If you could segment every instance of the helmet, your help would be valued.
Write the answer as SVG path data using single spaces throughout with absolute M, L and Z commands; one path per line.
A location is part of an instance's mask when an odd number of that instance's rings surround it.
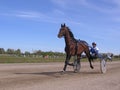
M 95 41 L 94 43 L 93 41 L 92 45 L 96 45 Z

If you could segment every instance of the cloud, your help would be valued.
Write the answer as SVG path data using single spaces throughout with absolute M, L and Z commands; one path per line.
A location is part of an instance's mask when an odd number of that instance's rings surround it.
M 44 16 L 40 13 L 34 12 L 30 12 L 26 11 L 28 12 L 22 11 L 18 11 L 15 13 L 13 14 L 17 17 L 28 18 L 37 18 L 42 17 Z
M 66 7 L 66 5 L 68 2 L 68 0 L 52 0 L 50 1 L 56 5 L 60 6 L 61 7 Z
M 86 5 L 89 4 L 85 1 L 87 0 L 74 0 L 76 1 L 72 0 L 51 0 L 52 3 L 58 7 L 59 7 L 63 9 L 72 9 L 76 8 L 76 6 L 82 5 Z
M 120 0 L 112 0 L 112 2 L 114 2 L 119 8 L 120 6 Z M 108 0 L 108 1 L 109 1 L 110 0 Z
M 45 12 L 43 13 L 44 12 L 30 11 L 10 11 L 12 12 L 9 11 L 8 13 L 4 13 L 0 14 L 0 15 L 8 17 L 15 17 L 23 19 L 26 19 L 27 21 L 27 19 L 39 22 L 55 23 L 66 23 L 77 24 L 81 24 L 79 22 L 74 20 L 69 17 L 62 11 L 58 9 L 52 9 L 54 10 L 46 13 Z
M 96 12 L 106 15 L 108 19 L 114 21 L 119 22 L 120 20 L 119 21 L 120 15 L 120 0 L 96 0 L 98 1 L 94 0 L 74 0 L 76 1 L 72 0 L 51 0 L 53 4 L 57 7 L 61 8 L 63 11 L 64 9 L 67 14 L 67 11 L 76 12 L 74 13 L 80 14 L 78 13 L 82 11 L 81 10 L 77 8 L 83 7 L 82 8 L 88 9 L 92 11 L 94 10 L 95 14 Z
M 16 13 L 17 18 L 18 17 L 30 19 L 37 21 L 40 21 L 52 23 L 58 23 L 65 22 L 75 24 L 80 24 L 80 23 L 73 20 L 65 15 L 65 13 L 59 10 L 55 9 L 54 11 L 50 13 L 46 13 L 34 12 L 27 12 L 23 11 L 25 12 L 20 12 Z

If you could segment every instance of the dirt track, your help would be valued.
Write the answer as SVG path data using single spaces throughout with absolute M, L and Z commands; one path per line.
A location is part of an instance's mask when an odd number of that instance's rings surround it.
M 0 90 L 120 90 L 120 62 L 116 61 L 118 62 L 107 62 L 107 69 L 108 69 L 106 74 L 100 74 L 100 70 L 99 68 L 100 66 L 98 62 L 94 62 L 94 70 L 90 69 L 89 64 L 88 62 L 82 62 L 81 65 L 82 65 L 81 70 L 79 73 L 73 73 L 73 69 L 72 67 L 68 67 L 67 70 L 67 72 L 63 74 L 60 71 L 62 70 L 64 63 L 50 63 L 32 64 L 0 64 Z

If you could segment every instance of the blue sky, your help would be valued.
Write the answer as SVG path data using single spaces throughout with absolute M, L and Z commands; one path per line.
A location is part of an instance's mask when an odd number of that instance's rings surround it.
M 59 31 L 61 24 L 64 23 L 70 28 L 74 35 L 76 39 L 81 39 L 87 41 L 90 45 L 93 41 L 96 42 L 100 50 L 100 52 L 111 52 L 115 54 L 120 54 L 120 39 L 119 41 L 120 35 L 120 0 L 0 0 L 0 37 L 1 44 L 0 42 L 0 47 L 5 49 L 10 48 L 16 49 L 20 48 L 23 52 L 25 51 L 29 51 L 31 52 L 35 50 L 50 51 L 57 51 L 64 52 L 64 47 L 65 45 L 63 37 L 62 39 L 57 38 L 57 35 Z

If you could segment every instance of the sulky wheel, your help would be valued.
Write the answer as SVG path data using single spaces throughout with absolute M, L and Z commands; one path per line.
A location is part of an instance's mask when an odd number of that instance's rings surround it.
M 106 73 L 107 69 L 106 68 L 106 63 L 105 59 L 101 59 L 103 60 L 100 60 L 100 67 L 101 73 Z

